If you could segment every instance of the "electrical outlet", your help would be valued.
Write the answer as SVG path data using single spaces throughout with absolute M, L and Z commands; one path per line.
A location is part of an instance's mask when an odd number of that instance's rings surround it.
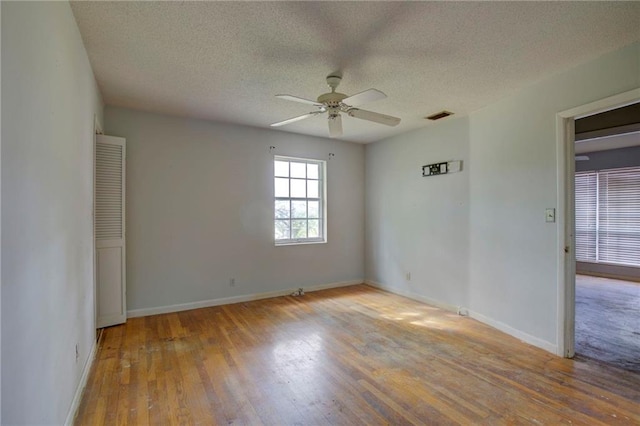
M 76 344 L 75 347 L 75 359 L 76 363 L 78 362 L 79 358 L 79 353 L 78 344 Z
M 235 285 L 235 278 L 230 278 L 229 282 L 230 286 L 234 287 Z
M 411 273 L 409 272 L 408 271 L 405 275 L 405 277 L 407 281 L 411 281 Z

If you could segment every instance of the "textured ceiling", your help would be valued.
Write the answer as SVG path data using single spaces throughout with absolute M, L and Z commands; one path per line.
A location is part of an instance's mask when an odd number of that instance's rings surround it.
M 344 76 L 338 91 L 350 95 L 373 87 L 385 92 L 389 98 L 362 106 L 362 108 L 403 118 L 401 124 L 393 128 L 344 116 L 344 140 L 367 143 L 431 124 L 422 117 L 446 109 L 462 116 L 547 76 L 629 44 L 640 39 L 640 2 L 185 2 L 71 2 L 105 104 L 260 127 L 314 110 L 305 105 L 274 98 L 283 93 L 313 99 L 327 91 L 325 76 L 339 70 Z M 278 130 L 328 137 L 325 114 L 283 127 Z

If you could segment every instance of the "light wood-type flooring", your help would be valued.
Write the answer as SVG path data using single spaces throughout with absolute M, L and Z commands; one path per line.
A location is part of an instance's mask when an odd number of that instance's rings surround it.
M 576 354 L 605 362 L 640 374 L 640 283 L 588 276 L 576 275 L 576 323 L 575 327 L 576 347 Z
M 128 320 L 126 325 L 108 328 L 104 332 L 76 420 L 79 425 L 123 424 L 140 425 L 201 424 L 289 425 L 414 424 L 475 424 L 494 425 L 507 424 L 640 425 L 640 375 L 590 362 L 567 360 L 533 347 L 474 320 L 363 285 L 309 293 L 300 297 L 283 297 Z

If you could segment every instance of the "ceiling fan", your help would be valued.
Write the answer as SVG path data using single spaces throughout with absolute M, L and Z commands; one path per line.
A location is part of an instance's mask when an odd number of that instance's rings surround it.
M 341 76 L 337 75 L 329 75 L 326 79 L 328 85 L 331 89 L 331 92 L 320 95 L 315 101 L 290 95 L 276 95 L 276 97 L 283 99 L 313 105 L 319 109 L 306 114 L 271 124 L 272 127 L 282 126 L 318 115 L 328 113 L 328 119 L 329 133 L 330 137 L 337 137 L 342 135 L 342 124 L 341 113 L 345 113 L 349 116 L 382 124 L 389 126 L 395 126 L 399 124 L 401 120 L 400 118 L 361 109 L 354 107 L 370 102 L 386 98 L 384 93 L 376 89 L 370 89 L 351 96 L 346 95 L 335 91 L 341 80 Z

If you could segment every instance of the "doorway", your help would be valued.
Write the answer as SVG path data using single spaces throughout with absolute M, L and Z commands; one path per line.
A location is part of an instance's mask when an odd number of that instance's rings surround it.
M 638 103 L 640 99 L 640 88 L 562 112 L 557 115 L 558 168 L 559 184 L 558 190 L 559 198 L 558 255 L 559 259 L 558 314 L 558 354 L 565 357 L 573 357 L 576 353 L 576 235 L 576 197 L 574 190 L 576 183 L 576 155 L 589 157 L 581 153 L 576 153 L 575 141 L 576 137 L 576 122 L 580 133 L 581 124 L 579 120 Z M 578 243 L 584 243 L 584 234 L 578 235 Z M 584 297 L 582 286 L 580 292 L 580 297 Z M 583 218 L 579 218 L 579 224 Z

